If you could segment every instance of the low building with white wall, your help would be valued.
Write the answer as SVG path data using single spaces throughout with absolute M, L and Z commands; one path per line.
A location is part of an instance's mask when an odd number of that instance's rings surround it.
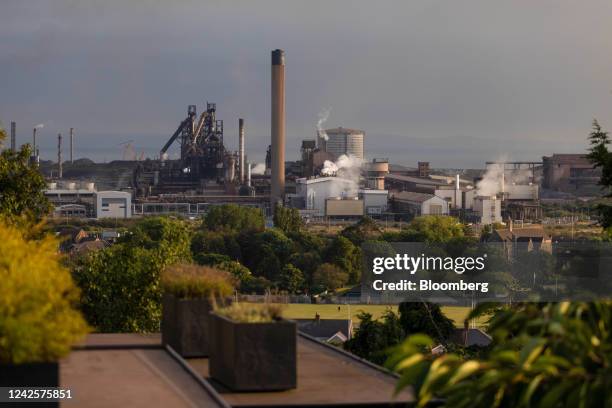
M 502 222 L 501 209 L 501 200 L 494 196 L 477 196 L 474 200 L 474 205 L 473 210 L 479 215 L 480 219 L 480 223 L 486 225 Z
M 345 198 L 357 196 L 359 190 L 357 185 L 354 181 L 337 177 L 319 177 L 310 179 L 302 178 L 296 180 L 296 194 L 303 199 L 305 210 L 310 210 L 313 215 L 318 216 L 325 216 L 326 210 L 326 199 L 334 197 Z
M 364 209 L 365 215 L 371 216 L 375 216 L 380 215 L 387 210 L 388 206 L 388 190 L 368 189 L 359 189 L 359 198 L 363 200 L 364 204 Z
M 131 218 L 132 215 L 131 210 L 131 195 L 129 192 L 115 191 L 101 191 L 94 193 L 94 211 L 97 218 Z
M 449 215 L 449 203 L 445 199 L 432 194 L 412 192 L 403 192 L 398 192 L 393 194 L 391 199 L 393 204 L 393 211 L 400 213 L 410 214 L 414 216 L 429 215 Z

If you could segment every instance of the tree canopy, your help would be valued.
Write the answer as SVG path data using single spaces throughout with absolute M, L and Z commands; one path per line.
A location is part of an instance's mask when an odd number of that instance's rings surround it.
M 45 180 L 37 167 L 30 164 L 31 148 L 26 144 L 17 151 L 6 149 L 0 153 L 0 215 L 8 219 L 14 219 L 20 217 L 24 217 L 31 220 L 38 220 L 50 212 L 51 205 L 43 193 L 46 186 Z M 0 145 L 6 137 L 5 131 L 0 128 Z

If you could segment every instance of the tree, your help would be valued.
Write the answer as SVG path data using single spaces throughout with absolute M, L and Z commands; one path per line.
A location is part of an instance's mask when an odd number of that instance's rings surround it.
M 89 324 L 101 332 L 158 332 L 161 313 L 161 293 L 159 281 L 161 271 L 169 264 L 157 251 L 121 244 L 116 244 L 109 248 L 91 253 L 86 257 L 78 261 L 73 270 L 73 276 L 81 290 L 81 307 Z
M 337 266 L 348 273 L 349 283 L 358 283 L 361 277 L 362 261 L 360 248 L 355 246 L 351 241 L 343 236 L 339 235 L 332 241 L 327 251 L 326 260 L 331 263 Z
M 419 333 L 425 334 L 441 342 L 445 343 L 453 333 L 455 328 L 453 321 L 444 315 L 439 305 L 427 302 L 401 302 L 398 309 L 400 324 L 404 331 L 407 335 Z
M 289 263 L 284 266 L 280 274 L 280 288 L 286 290 L 291 293 L 297 293 L 303 288 L 304 284 L 304 278 L 302 272 L 297 268 L 293 265 Z
M 81 290 L 81 301 L 82 309 L 88 322 L 100 332 L 149 332 L 158 331 L 161 314 L 161 304 L 160 273 L 166 266 L 190 260 L 189 246 L 190 232 L 186 224 L 180 221 L 163 218 L 148 218 L 135 225 L 119 243 L 100 251 L 92 252 L 87 256 L 76 260 L 73 269 L 73 276 Z
M 344 343 L 344 349 L 360 357 L 368 360 L 376 364 L 383 364 L 387 358 L 389 353 L 389 348 L 398 344 L 403 340 L 405 336 L 397 315 L 391 310 L 386 310 L 383 314 L 381 320 L 374 320 L 372 314 L 364 312 L 360 312 L 357 316 L 360 322 L 351 339 Z
M 602 174 L 599 183 L 603 189 L 607 191 L 607 195 L 611 197 L 612 179 L 612 152 L 609 151 L 607 146 L 611 143 L 607 131 L 603 131 L 598 121 L 594 118 L 592 126 L 592 131 L 589 136 L 589 140 L 591 145 L 587 157 L 593 164 L 595 168 L 601 168 Z M 598 204 L 598 210 L 600 213 L 602 227 L 607 228 L 612 226 L 612 206 L 608 204 Z
M 277 203 L 274 209 L 274 214 L 273 218 L 274 226 L 286 233 L 294 231 L 300 231 L 304 226 L 302 218 L 298 210 L 294 208 L 285 207 Z
M 399 241 L 410 242 L 444 243 L 454 238 L 461 238 L 465 236 L 463 226 L 455 217 L 441 216 L 423 216 L 415 218 L 399 236 Z
M 435 356 L 428 350 L 435 344 L 428 336 L 420 335 L 411 336 L 394 350 L 386 365 L 400 374 L 397 391 L 412 385 L 420 407 L 427 406 L 434 398 L 449 407 L 610 407 L 612 403 L 612 305 L 608 302 L 560 302 L 562 303 L 522 304 L 497 310 L 490 321 L 489 330 L 493 340 L 490 352 L 481 359 L 464 359 L 453 353 Z M 477 308 L 473 314 L 483 311 Z
M 377 240 L 381 238 L 382 232 L 374 220 L 370 217 L 364 216 L 358 222 L 343 229 L 341 235 L 347 238 L 354 244 L 358 246 L 362 244 L 364 241 Z
M 346 272 L 337 266 L 329 263 L 324 263 L 317 268 L 313 277 L 313 284 L 323 290 L 335 290 L 344 286 L 348 281 L 349 276 Z
M 14 152 L 10 149 L 5 149 L 0 155 L 0 215 L 13 220 L 20 217 L 24 217 L 31 220 L 38 220 L 50 212 L 52 207 L 43 192 L 46 186 L 45 180 L 37 167 L 30 164 L 31 149 L 29 145 L 23 145 L 20 150 Z M 0 127 L 0 145 L 6 137 L 5 131 Z
M 161 256 L 179 261 L 187 261 L 191 259 L 190 242 L 191 244 L 191 232 L 188 225 L 184 221 L 171 219 L 166 217 L 152 217 L 141 220 L 125 234 L 119 241 L 133 247 L 138 247 L 146 249 L 159 251 Z
M 234 204 L 226 204 L 212 207 L 205 216 L 202 224 L 204 228 L 214 231 L 223 230 L 231 230 L 240 232 L 251 231 L 263 231 L 265 227 L 265 220 L 262 211 L 258 208 L 245 207 Z

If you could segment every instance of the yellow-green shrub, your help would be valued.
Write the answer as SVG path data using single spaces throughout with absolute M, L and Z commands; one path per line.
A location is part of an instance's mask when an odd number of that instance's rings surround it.
M 162 272 L 161 283 L 163 290 L 180 298 L 220 298 L 230 296 L 234 290 L 234 279 L 230 273 L 219 269 L 192 264 L 176 264 L 168 267 Z
M 81 315 L 75 308 L 75 304 L 78 300 L 78 290 L 74 285 L 69 271 L 60 264 L 60 256 L 57 251 L 57 241 L 51 237 L 46 237 L 40 240 L 30 240 L 26 238 L 24 232 L 17 227 L 0 222 L 0 363 L 13 364 L 54 361 L 69 353 L 72 344 L 82 338 L 87 332 L 87 326 Z

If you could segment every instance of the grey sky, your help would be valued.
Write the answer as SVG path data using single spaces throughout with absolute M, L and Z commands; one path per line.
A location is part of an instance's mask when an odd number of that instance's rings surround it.
M 331 115 L 325 127 L 357 127 L 366 131 L 366 156 L 391 158 L 393 162 L 413 165 L 418 160 L 430 160 L 433 167 L 482 167 L 484 162 L 503 156 L 517 160 L 538 160 L 543 154 L 584 151 L 591 119 L 597 116 L 605 127 L 612 128 L 612 2 L 606 1 L 387 1 L 95 1 L 2 0 L 0 7 L 0 117 L 6 129 L 12 119 L 17 122 L 19 142 L 30 141 L 32 126 L 44 121 L 40 142 L 44 159 L 53 158 L 57 132 L 77 128 L 77 156 L 110 160 L 122 158 L 119 143 L 133 138 L 136 149 L 154 156 L 185 116 L 188 104 L 203 106 L 206 100 L 217 103 L 219 119 L 224 119 L 226 143 L 230 149 L 237 149 L 237 119 L 244 116 L 247 124 L 247 148 L 251 160 L 262 161 L 269 141 L 270 50 L 283 47 L 287 57 L 287 158 L 297 158 L 300 139 L 313 138 L 318 112 L 331 106 Z

